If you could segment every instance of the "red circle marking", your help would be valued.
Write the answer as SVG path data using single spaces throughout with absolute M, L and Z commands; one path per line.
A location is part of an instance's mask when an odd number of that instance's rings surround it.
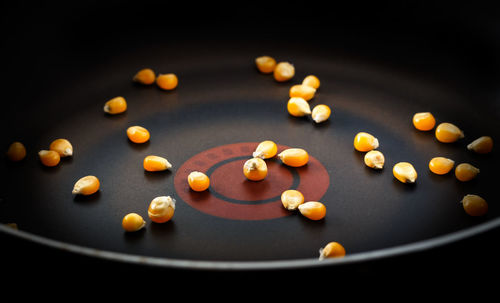
M 282 217 L 292 213 L 282 206 L 280 198 L 281 192 L 289 188 L 293 183 L 293 177 L 290 170 L 295 170 L 300 180 L 296 189 L 303 193 L 307 201 L 319 201 L 326 192 L 329 186 L 329 176 L 324 166 L 316 159 L 310 155 L 308 164 L 302 167 L 296 168 L 286 167 L 271 159 L 265 161 L 268 165 L 268 174 L 265 180 L 256 182 L 247 180 L 244 176 L 242 170 L 244 160 L 240 157 L 252 158 L 252 153 L 259 143 L 255 142 L 246 142 L 220 146 L 206 150 L 190 158 L 178 169 L 174 178 L 174 184 L 178 197 L 191 206 L 204 213 L 223 218 L 238 220 L 264 220 Z M 189 173 L 193 171 L 207 172 L 223 161 L 227 162 L 215 168 L 210 175 L 211 183 L 209 190 L 202 192 L 195 192 L 190 189 L 187 180 Z M 290 147 L 282 145 L 278 145 L 278 153 Z M 245 203 L 237 203 L 229 200 L 237 200 Z M 274 197 L 277 199 L 268 201 Z

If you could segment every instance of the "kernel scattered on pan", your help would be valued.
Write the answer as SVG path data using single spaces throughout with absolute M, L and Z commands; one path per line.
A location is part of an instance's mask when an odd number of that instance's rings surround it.
M 7 156 L 9 160 L 15 162 L 23 160 L 26 156 L 26 149 L 23 143 L 17 141 L 10 144 L 10 145 L 6 153 Z
M 341 258 L 345 256 L 346 255 L 346 251 L 345 249 L 340 243 L 336 242 L 329 242 L 324 248 L 320 248 L 319 252 L 320 256 L 319 255 L 319 260 L 323 260 L 329 258 Z
M 87 195 L 91 195 L 95 193 L 99 190 L 100 186 L 100 182 L 98 178 L 92 175 L 88 175 L 79 179 L 75 184 L 72 191 L 72 194 Z
M 304 85 L 309 86 L 317 90 L 320 86 L 320 80 L 314 75 L 309 75 L 305 77 L 302 83 Z
M 150 85 L 154 83 L 155 83 L 156 77 L 155 72 L 150 68 L 145 68 L 140 70 L 133 76 L 133 81 L 144 85 Z
M 460 163 L 455 169 L 455 175 L 457 179 L 463 182 L 466 182 L 471 180 L 477 177 L 477 176 L 480 172 L 480 169 L 468 163 Z
M 157 171 L 163 171 L 171 168 L 172 164 L 165 158 L 158 156 L 153 155 L 149 155 L 144 158 L 143 162 L 143 166 L 146 171 L 154 172 Z
M 482 136 L 473 141 L 469 144 L 467 145 L 467 149 L 475 152 L 481 154 L 491 153 L 493 146 L 493 141 L 491 137 L 489 136 Z
M 40 150 L 38 154 L 40 160 L 43 165 L 49 167 L 53 167 L 58 165 L 60 161 L 60 156 L 58 152 L 51 150 Z
M 197 171 L 193 171 L 187 176 L 188 183 L 191 189 L 198 192 L 204 191 L 208 189 L 210 185 L 210 181 L 209 177 L 205 174 L 201 172 Z
M 455 161 L 451 159 L 443 157 L 433 157 L 429 162 L 429 170 L 435 174 L 442 175 L 446 174 L 451 171 L 454 165 Z
M 331 113 L 331 111 L 330 107 L 324 104 L 319 104 L 314 107 L 311 113 L 311 118 L 312 118 L 314 122 L 319 123 L 326 121 L 330 117 Z
M 159 74 L 156 79 L 156 83 L 158 87 L 164 90 L 171 90 L 175 89 L 178 85 L 178 77 L 173 73 L 169 73 L 167 74 Z
M 175 210 L 175 206 L 176 200 L 168 196 L 161 196 L 153 199 L 150 204 L 148 208 L 148 216 L 153 222 L 160 223 L 164 223 L 168 221 L 173 217 Z
M 290 189 L 291 190 L 285 190 L 281 195 L 281 201 L 284 208 L 291 211 L 298 209 L 299 205 L 303 204 L 304 202 L 304 198 L 303 194 L 299 191 Z
M 376 149 L 379 147 L 379 142 L 377 138 L 370 134 L 365 132 L 358 132 L 355 137 L 353 144 L 355 149 L 361 152 L 367 152 L 371 150 Z
M 298 97 L 302 98 L 306 101 L 308 101 L 315 97 L 316 90 L 315 88 L 307 85 L 300 84 L 296 84 L 291 87 L 289 91 L 289 98 Z
M 275 67 L 273 71 L 273 75 L 275 80 L 279 82 L 285 82 L 290 80 L 294 77 L 295 73 L 295 66 L 288 62 L 279 62 Z
M 260 56 L 255 59 L 255 63 L 257 68 L 261 73 L 268 74 L 273 73 L 274 70 L 277 64 L 276 60 L 273 57 L 269 56 Z
M 326 207 L 323 203 L 316 201 L 310 201 L 299 205 L 298 208 L 299 212 L 304 216 L 311 220 L 317 221 L 323 219 L 326 215 Z
M 277 152 L 277 147 L 276 143 L 270 140 L 266 140 L 259 143 L 252 155 L 254 157 L 263 159 L 267 159 L 271 158 L 275 156 Z
M 416 180 L 418 175 L 415 169 L 411 163 L 405 162 L 400 162 L 396 164 L 395 164 L 393 168 L 393 174 L 396 179 L 403 183 L 415 183 Z
M 383 153 L 377 150 L 372 150 L 368 152 L 367 152 L 364 157 L 364 161 L 365 165 L 371 168 L 378 169 L 383 169 L 385 161 L 385 157 L 384 157 Z
M 481 216 L 485 215 L 488 211 L 488 205 L 485 199 L 477 195 L 471 194 L 469 194 L 464 196 L 461 202 L 464 209 L 467 214 L 471 216 Z
M 412 122 L 416 129 L 423 131 L 428 131 L 433 129 L 436 123 L 436 121 L 432 113 L 428 112 L 420 112 L 415 114 L 414 114 Z
M 281 152 L 278 156 L 283 163 L 284 164 L 288 166 L 295 167 L 300 167 L 305 165 L 308 163 L 309 157 L 307 151 L 301 148 L 289 148 Z
M 124 97 L 119 96 L 109 100 L 105 103 L 103 108 L 104 112 L 113 115 L 122 113 L 126 111 L 127 109 L 127 103 Z
M 243 173 L 247 179 L 251 180 L 252 181 L 259 181 L 264 179 L 267 175 L 268 171 L 266 162 L 263 159 L 259 158 L 253 158 L 246 161 L 243 166 Z
M 139 214 L 135 213 L 130 213 L 126 215 L 125 215 L 122 220 L 122 226 L 125 231 L 130 232 L 134 232 L 139 230 L 143 228 L 146 224 L 146 223 L 143 218 Z
M 302 98 L 300 97 L 294 97 L 290 98 L 287 104 L 287 110 L 290 115 L 297 117 L 302 117 L 311 114 L 311 111 L 309 103 Z
M 132 142 L 137 143 L 143 143 L 147 142 L 150 138 L 150 134 L 148 130 L 145 128 L 141 126 L 132 126 L 128 128 L 126 132 L 128 137 Z
M 436 137 L 438 141 L 445 143 L 452 143 L 462 138 L 464 138 L 464 134 L 462 130 L 460 129 L 455 125 L 451 123 L 450 123 L 445 122 L 440 124 L 436 127 L 435 136 Z
M 59 153 L 60 157 L 65 157 L 72 156 L 73 154 L 73 147 L 71 143 L 66 139 L 61 138 L 55 140 L 50 144 L 49 149 L 55 151 Z

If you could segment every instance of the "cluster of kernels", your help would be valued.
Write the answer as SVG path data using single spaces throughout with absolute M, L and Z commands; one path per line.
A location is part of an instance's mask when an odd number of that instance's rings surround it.
M 268 74 L 273 73 L 277 63 L 275 59 L 273 57 L 267 56 L 260 56 L 255 59 L 255 63 L 257 68 L 261 73 Z
M 301 148 L 289 148 L 281 152 L 278 156 L 282 162 L 286 165 L 293 167 L 300 167 L 305 165 L 308 163 L 309 157 L 308 152 Z
M 247 179 L 251 180 L 252 181 L 259 181 L 264 179 L 267 175 L 268 169 L 267 170 L 267 165 L 263 159 L 259 158 L 253 158 L 246 161 L 243 166 L 243 173 Z
M 415 128 L 422 131 L 428 131 L 433 129 L 436 123 L 436 121 L 432 113 L 428 112 L 422 112 L 414 114 L 413 119 L 412 121 Z
M 331 114 L 331 110 L 330 107 L 324 104 L 319 104 L 314 107 L 311 113 L 311 116 L 314 122 L 319 123 L 326 121 L 329 118 Z
M 301 214 L 309 219 L 314 220 L 319 220 L 323 219 L 326 215 L 326 208 L 324 204 L 320 202 L 316 201 L 310 201 L 300 204 L 298 207 L 298 209 Z
M 91 175 L 80 178 L 76 183 L 75 182 L 72 192 L 73 194 L 86 195 L 90 195 L 95 193 L 99 190 L 100 186 L 100 182 L 98 178 L 92 175 Z
M 298 84 L 292 86 L 289 91 L 289 96 L 290 98 L 295 97 L 299 97 L 307 101 L 311 100 L 315 95 L 316 91 L 316 89 L 310 86 L 302 84 Z
M 293 65 L 291 63 L 287 62 L 279 62 L 275 67 L 273 71 L 273 75 L 275 80 L 279 82 L 283 82 L 288 81 L 294 77 L 295 73 L 295 69 Z
M 72 156 L 73 154 L 73 147 L 71 143 L 66 139 L 57 139 L 52 142 L 49 147 L 50 149 L 59 153 L 60 157 L 65 157 Z
M 128 137 L 132 142 L 137 143 L 143 143 L 147 142 L 150 138 L 150 134 L 148 130 L 146 128 L 139 126 L 132 126 L 128 128 L 126 132 Z
M 384 157 L 383 153 L 377 150 L 372 150 L 368 152 L 367 152 L 364 157 L 364 161 L 365 165 L 371 168 L 378 169 L 383 169 L 385 161 L 385 157 Z
M 281 201 L 284 208 L 291 211 L 298 209 L 298 206 L 304 203 L 304 198 L 303 194 L 299 191 L 295 190 L 285 190 L 281 195 Z
M 464 135 L 463 131 L 453 124 L 445 122 L 438 125 L 435 132 L 435 137 L 436 137 L 438 141 L 445 143 L 450 143 L 455 142 L 460 139 L 464 137 Z
M 150 156 L 145 157 L 143 161 L 143 166 L 146 171 L 154 172 L 157 171 L 163 171 L 168 169 L 172 167 L 171 163 L 165 158 L 158 156 L 152 155 L 148 155 Z
M 468 163 L 460 163 L 455 169 L 455 175 L 457 179 L 463 182 L 469 181 L 475 178 L 479 174 L 480 170 L 472 165 Z
M 153 199 L 150 204 L 148 208 L 148 215 L 150 219 L 154 222 L 159 223 L 163 223 L 169 221 L 173 217 L 175 210 L 175 202 L 177 201 L 169 196 L 161 196 Z
M 488 205 L 486 201 L 481 197 L 477 195 L 469 194 L 465 196 L 464 197 L 461 202 L 466 213 L 471 216 L 481 216 L 485 215 L 488 211 Z
M 194 171 L 189 174 L 187 179 L 189 185 L 192 190 L 199 192 L 204 191 L 209 188 L 210 184 L 210 180 L 208 176 L 202 172 Z
M 311 114 L 311 111 L 309 103 L 302 98 L 298 97 L 294 97 L 290 98 L 287 104 L 287 109 L 289 114 L 296 117 L 302 117 Z
M 430 160 L 428 167 L 429 166 L 430 171 L 436 174 L 441 175 L 447 174 L 447 173 L 451 171 L 453 167 L 455 162 L 451 159 L 443 157 L 435 157 Z
M 49 167 L 53 167 L 59 164 L 60 160 L 60 156 L 58 152 L 51 150 L 40 150 L 38 154 L 40 160 L 42 164 Z
M 171 90 L 175 89 L 178 85 L 178 77 L 173 73 L 170 73 L 166 74 L 159 74 L 157 78 L 156 79 L 156 83 L 158 87 L 164 90 Z
M 124 113 L 127 109 L 127 103 L 124 97 L 119 96 L 112 99 L 108 100 L 105 104 L 103 108 L 104 112 L 112 115 L 117 114 Z
M 269 140 L 265 140 L 260 143 L 259 144 L 256 148 L 252 155 L 252 156 L 256 158 L 267 159 L 271 158 L 275 156 L 277 152 L 277 146 L 274 142 Z
M 396 164 L 395 164 L 393 168 L 393 174 L 396 179 L 403 183 L 413 183 L 416 181 L 417 177 L 417 173 L 413 165 L 407 162 L 400 162 Z
M 9 159 L 10 160 L 15 162 L 23 160 L 26 156 L 26 149 L 24 145 L 20 142 L 15 141 L 11 144 L 8 149 L 6 153 L 6 154 Z
M 302 84 L 308 86 L 309 86 L 317 90 L 320 86 L 320 80 L 314 75 L 307 75 L 303 80 Z
M 329 242 L 324 248 L 320 248 L 319 252 L 320 256 L 319 255 L 319 260 L 323 260 L 327 258 L 340 258 L 344 257 L 346 253 L 345 249 L 340 243 L 336 242 Z
M 143 218 L 139 214 L 135 213 L 130 213 L 126 215 L 125 215 L 123 219 L 122 220 L 122 226 L 125 231 L 130 232 L 134 232 L 139 230 L 143 228 L 146 224 L 146 223 Z
M 156 77 L 155 73 L 152 69 L 148 68 L 145 68 L 140 70 L 134 75 L 133 80 L 135 82 L 146 85 L 150 85 L 154 83 L 156 79 Z
M 358 133 L 357 133 L 354 139 L 354 143 L 353 144 L 355 149 L 361 152 L 367 152 L 371 150 L 376 149 L 379 147 L 379 142 L 377 138 L 370 134 L 365 132 L 360 132 Z
M 467 145 L 467 149 L 475 152 L 481 154 L 485 154 L 491 152 L 493 147 L 493 141 L 491 137 L 487 136 L 482 136 Z

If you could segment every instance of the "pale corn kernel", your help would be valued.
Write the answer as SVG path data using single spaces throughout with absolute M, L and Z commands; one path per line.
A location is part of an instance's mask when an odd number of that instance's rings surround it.
M 150 156 L 145 157 L 143 161 L 143 166 L 146 171 L 154 172 L 155 171 L 163 171 L 171 168 L 172 166 L 170 162 L 165 158 L 158 156 L 152 155 L 148 155 Z
M 24 145 L 20 142 L 15 141 L 11 144 L 8 149 L 6 153 L 6 154 L 9 159 L 10 160 L 15 162 L 23 160 L 26 156 L 26 149 Z
M 443 157 L 435 157 L 430 160 L 429 164 L 429 168 L 431 172 L 436 173 L 434 174 L 442 175 L 446 174 L 451 171 L 453 167 L 455 162 L 451 159 Z
M 255 150 L 252 155 L 254 157 L 263 159 L 267 159 L 271 158 L 275 156 L 277 152 L 277 144 L 270 140 L 266 140 L 259 143 L 259 144 Z
M 42 164 L 49 167 L 53 167 L 59 164 L 60 160 L 60 155 L 56 151 L 48 150 L 42 150 L 38 152 L 39 156 L 39 157 Z
M 309 103 L 302 98 L 298 97 L 293 97 L 291 98 L 290 98 L 287 104 L 287 109 L 290 115 L 297 117 L 303 117 L 303 116 L 311 114 L 311 111 Z
M 311 100 L 315 95 L 316 89 L 310 86 L 299 84 L 292 86 L 289 91 L 289 96 L 290 98 L 294 97 L 298 97 L 302 98 L 307 101 Z
M 148 130 L 146 128 L 139 126 L 132 126 L 128 128 L 126 132 L 128 137 L 132 142 L 137 143 L 143 143 L 147 142 L 150 138 L 150 134 Z
M 368 152 L 367 152 L 364 157 L 364 161 L 365 165 L 371 168 L 378 169 L 383 169 L 385 161 L 385 157 L 384 157 L 383 153 L 377 150 L 372 150 Z
M 456 141 L 462 138 L 464 138 L 464 134 L 463 131 L 453 124 L 445 122 L 438 125 L 435 132 L 435 137 L 436 137 L 438 141 L 445 143 L 451 143 Z
M 300 167 L 305 165 L 308 163 L 309 157 L 308 153 L 304 149 L 298 148 L 289 148 L 281 152 L 278 156 L 282 162 L 286 165 L 294 167 Z
M 325 121 L 329 118 L 331 114 L 331 110 L 330 107 L 324 104 L 319 104 L 314 107 L 311 114 L 311 118 L 317 123 L 320 123 Z
M 312 220 L 320 220 L 324 218 L 326 214 L 326 208 L 324 204 L 320 202 L 314 201 L 310 201 L 299 205 L 298 208 L 301 214 L 306 217 Z
M 72 156 L 73 154 L 73 147 L 71 143 L 66 139 L 55 139 L 50 145 L 49 149 L 59 153 L 60 157 L 65 157 Z
M 123 219 L 122 220 L 122 226 L 125 231 L 130 232 L 134 232 L 139 230 L 143 228 L 146 224 L 146 223 L 140 215 L 136 213 L 130 213 L 126 215 L 125 215 Z
M 480 169 L 468 163 L 460 163 L 455 169 L 455 175 L 457 179 L 463 182 L 469 181 L 475 178 L 480 173 Z
M 274 79 L 279 82 L 284 82 L 289 80 L 293 78 L 295 74 L 295 69 L 293 65 L 291 63 L 287 62 L 279 62 L 275 67 L 273 73 Z
M 269 74 L 273 72 L 275 68 L 277 63 L 275 59 L 269 56 L 260 56 L 255 59 L 255 62 L 256 66 L 260 72 L 265 74 Z
M 491 152 L 493 147 L 493 141 L 491 137 L 487 136 L 482 136 L 467 145 L 467 149 L 475 152 L 481 154 L 485 154 Z
M 112 99 L 108 100 L 105 104 L 103 108 L 104 112 L 110 114 L 114 115 L 115 114 L 119 114 L 125 112 L 127 109 L 127 103 L 124 97 L 119 96 Z
M 488 211 L 488 205 L 486 201 L 486 200 L 479 196 L 478 195 L 468 194 L 469 195 L 465 195 L 461 202 L 466 213 L 471 216 L 481 216 L 485 215 Z
M 175 89 L 178 85 L 178 78 L 174 73 L 171 73 L 167 74 L 159 74 L 157 78 L 156 79 L 156 83 L 158 87 L 164 90 L 171 90 Z
M 252 181 L 259 181 L 264 179 L 267 175 L 268 169 L 267 170 L 267 165 L 263 159 L 259 158 L 253 158 L 246 161 L 243 166 L 243 172 L 246 178 Z
M 422 112 L 414 114 L 412 121 L 415 128 L 422 131 L 428 131 L 434 128 L 436 121 L 432 113 L 428 112 Z
M 319 252 L 320 256 L 319 255 L 319 260 L 323 260 L 327 258 L 340 258 L 344 257 L 346 253 L 345 249 L 340 243 L 336 242 L 329 242 L 324 248 L 320 248 Z
M 354 143 L 353 144 L 355 149 L 361 152 L 367 152 L 371 150 L 375 149 L 379 147 L 379 142 L 377 138 L 370 134 L 365 132 L 360 132 L 358 133 L 357 133 L 354 139 Z
M 209 188 L 210 182 L 210 181 L 209 177 L 205 174 L 201 172 L 195 171 L 194 171 L 189 174 L 187 179 L 189 185 L 191 189 L 198 192 L 203 191 Z
M 298 206 L 304 203 L 304 198 L 303 194 L 299 191 L 295 190 L 285 190 L 281 195 L 281 202 L 285 209 L 292 211 L 298 209 Z
M 309 75 L 305 77 L 302 83 L 304 85 L 306 85 L 314 88 L 317 90 L 320 86 L 320 80 L 314 75 Z
M 154 83 L 156 79 L 156 77 L 155 73 L 152 69 L 148 68 L 145 68 L 140 70 L 134 75 L 133 80 L 135 82 L 146 85 L 150 85 Z
M 80 178 L 73 187 L 72 194 L 89 195 L 93 194 L 99 190 L 100 186 L 100 182 L 98 178 L 94 176 L 91 175 Z
M 175 210 L 175 206 L 176 200 L 168 196 L 161 196 L 153 199 L 150 204 L 148 208 L 148 215 L 150 219 L 154 222 L 159 223 L 163 223 L 169 221 L 173 217 Z
M 400 162 L 396 164 L 395 164 L 393 168 L 393 174 L 396 179 L 403 183 L 414 183 L 416 180 L 418 175 L 415 169 L 410 163 L 406 162 Z

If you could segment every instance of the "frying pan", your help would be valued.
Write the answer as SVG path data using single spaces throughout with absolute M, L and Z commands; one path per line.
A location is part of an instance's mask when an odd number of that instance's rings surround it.
M 7 6 L 3 18 L 5 31 L 4 56 L 2 128 L 10 130 L 2 138 L 3 147 L 17 140 L 24 142 L 29 154 L 20 164 L 2 160 L 1 223 L 17 222 L 19 231 L 1 225 L 2 235 L 20 248 L 30 245 L 74 258 L 90 257 L 93 263 L 103 260 L 120 264 L 194 270 L 248 270 L 332 268 L 396 258 L 413 253 L 438 252 L 475 239 L 484 246 L 488 240 L 480 236 L 498 232 L 500 210 L 494 188 L 499 164 L 496 147 L 491 154 L 478 155 L 466 150 L 466 145 L 479 136 L 499 137 L 498 68 L 498 26 L 488 11 L 441 7 L 425 8 L 415 5 L 361 9 L 345 5 L 328 12 L 321 7 L 301 10 L 294 5 L 272 4 L 263 12 L 258 3 L 236 9 L 203 5 L 193 12 L 182 4 L 162 6 L 158 3 L 91 3 L 71 6 L 30 5 Z M 281 149 L 300 146 L 310 153 L 312 161 L 304 168 L 287 168 L 275 159 L 268 160 L 270 174 L 264 183 L 245 182 L 239 165 L 251 155 L 252 148 L 265 139 L 276 141 Z M 316 74 L 322 84 L 311 104 L 328 104 L 333 110 L 330 120 L 318 125 L 309 118 L 293 118 L 285 111 L 289 88 L 309 74 Z M 279 208 L 279 194 L 285 188 L 299 188 L 328 207 L 325 219 L 317 222 Z M 465 131 L 465 138 L 453 144 L 439 143 L 431 132 L 416 131 L 410 122 L 414 112 L 431 111 L 439 122 L 453 122 Z M 457 182 L 452 173 L 439 177 L 429 172 L 426 164 L 434 156 L 448 156 L 458 163 L 471 162 L 482 169 L 478 178 L 468 183 Z M 386 157 L 386 167 L 380 171 L 371 170 L 362 163 L 364 154 L 353 150 L 352 140 L 359 130 L 375 134 Z M 293 80 L 281 84 L 256 70 L 253 59 L 264 54 L 293 63 L 297 71 Z M 131 76 L 145 66 L 161 73 L 176 72 L 180 84 L 173 92 L 132 83 Z M 69 138 L 75 149 L 74 156 L 49 169 L 39 164 L 37 150 L 46 149 L 55 138 Z M 172 195 L 178 202 L 173 220 L 164 224 L 154 224 L 147 219 L 147 205 L 155 196 Z M 467 216 L 459 201 L 468 193 L 479 194 L 489 202 L 489 214 L 479 218 Z M 213 183 L 209 191 L 198 195 L 186 188 L 185 173 L 197 169 L 209 172 Z M 85 198 L 70 194 L 76 179 L 91 174 L 101 179 L 101 191 Z M 392 166 L 399 161 L 412 162 L 419 174 L 416 185 L 403 184 L 392 177 Z M 142 170 L 142 159 L 151 153 L 167 157 L 174 167 L 167 172 L 151 173 Z M 345 258 L 318 262 L 318 249 L 331 241 L 341 242 L 348 252 Z M 146 218 L 146 228 L 136 233 L 125 233 L 120 226 L 123 215 L 134 211 Z M 151 140 L 142 146 L 129 142 L 124 132 L 130 125 L 142 125 L 151 131 Z M 129 107 L 125 114 L 110 116 L 102 112 L 104 102 L 116 96 L 125 96 Z

